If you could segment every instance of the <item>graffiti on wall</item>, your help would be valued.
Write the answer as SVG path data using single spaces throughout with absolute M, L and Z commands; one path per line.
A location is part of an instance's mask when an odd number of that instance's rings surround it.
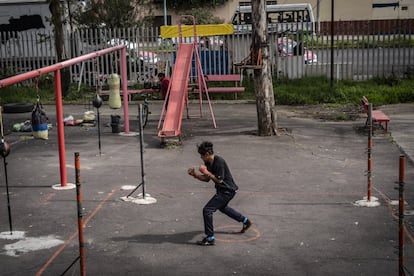
M 10 17 L 8 24 L 0 24 L 1 42 L 3 44 L 12 38 L 17 38 L 17 32 L 26 31 L 32 29 L 41 29 L 45 28 L 42 17 L 38 15 L 24 15 L 17 18 Z

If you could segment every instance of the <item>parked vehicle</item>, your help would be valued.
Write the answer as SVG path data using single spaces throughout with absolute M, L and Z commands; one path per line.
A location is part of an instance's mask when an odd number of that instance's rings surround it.
M 303 55 L 305 64 L 312 64 L 317 62 L 317 55 L 315 54 L 310 50 L 309 50 L 305 47 L 303 47 L 303 43 L 302 42 L 298 42 L 289 38 L 285 37 L 280 37 L 277 41 L 277 52 L 278 52 L 280 56 L 292 56 Z
M 202 48 L 219 49 L 223 47 L 224 45 L 224 40 L 220 38 L 222 37 L 217 36 L 214 36 L 210 37 L 200 37 L 197 39 L 199 44 Z M 179 38 L 177 37 L 173 37 L 175 38 L 166 38 L 164 39 L 160 38 L 159 41 L 159 45 L 163 45 L 175 47 L 177 46 L 179 42 Z M 194 37 L 183 37 L 182 39 L 182 43 L 193 43 L 194 41 Z
M 152 67 L 156 66 L 159 60 L 160 60 L 158 56 L 155 52 L 147 51 L 138 51 L 138 56 L 142 64 L 148 66 L 148 67 Z
M 131 57 L 133 60 L 135 56 L 139 58 L 141 67 L 154 68 L 158 67 L 157 66 L 158 61 L 160 60 L 157 54 L 154 52 L 143 50 L 139 50 L 140 47 L 139 47 L 138 43 L 131 42 L 127 40 L 123 39 L 116 38 L 109 41 L 108 40 L 108 45 L 113 46 L 122 45 L 126 45 L 127 49 L 134 54 Z M 129 57 L 129 52 L 128 55 Z
M 312 6 L 308 3 L 297 3 L 295 4 L 270 4 L 266 5 L 266 11 L 268 32 L 270 33 L 290 31 L 291 32 L 296 32 L 300 31 L 305 32 L 314 32 L 315 23 Z M 231 21 L 234 26 L 234 31 L 236 34 L 245 33 L 251 33 L 252 29 L 252 8 L 250 3 L 244 4 L 242 4 L 236 8 Z

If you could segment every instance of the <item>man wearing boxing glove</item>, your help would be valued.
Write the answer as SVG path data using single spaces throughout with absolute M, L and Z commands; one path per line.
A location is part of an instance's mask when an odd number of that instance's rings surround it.
M 200 174 L 193 168 L 188 168 L 188 174 L 201 181 L 207 182 L 211 180 L 215 183 L 216 193 L 203 208 L 204 225 L 206 237 L 196 243 L 205 246 L 215 244 L 213 222 L 213 213 L 218 210 L 237 221 L 243 224 L 241 232 L 242 234 L 253 224 L 250 220 L 232 208 L 227 205 L 235 195 L 238 187 L 235 183 L 228 166 L 223 158 L 214 154 L 213 145 L 211 142 L 206 141 L 198 145 L 198 151 L 204 164 L 199 167 Z

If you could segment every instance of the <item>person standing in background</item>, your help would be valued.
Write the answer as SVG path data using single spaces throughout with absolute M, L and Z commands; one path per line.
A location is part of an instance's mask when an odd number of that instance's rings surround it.
M 168 93 L 168 89 L 170 81 L 171 80 L 167 77 L 166 77 L 164 73 L 160 72 L 159 74 L 158 72 L 158 77 L 160 84 L 160 92 L 162 97 L 165 101 L 165 109 L 167 109 L 168 104 L 168 100 L 169 96 Z

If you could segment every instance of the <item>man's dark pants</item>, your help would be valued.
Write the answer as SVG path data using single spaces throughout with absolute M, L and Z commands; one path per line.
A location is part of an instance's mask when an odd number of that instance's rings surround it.
M 245 217 L 232 208 L 227 205 L 234 196 L 235 196 L 236 192 L 228 190 L 223 191 L 218 191 L 210 200 L 203 209 L 203 213 L 205 232 L 207 236 L 214 236 L 213 219 L 213 214 L 216 210 L 220 210 L 223 213 L 237 221 L 242 222 Z

